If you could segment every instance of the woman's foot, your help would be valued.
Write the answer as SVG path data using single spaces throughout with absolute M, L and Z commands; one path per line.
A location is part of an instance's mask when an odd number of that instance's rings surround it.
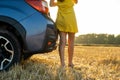
M 74 64 L 70 64 L 67 66 L 73 68 L 74 66 Z

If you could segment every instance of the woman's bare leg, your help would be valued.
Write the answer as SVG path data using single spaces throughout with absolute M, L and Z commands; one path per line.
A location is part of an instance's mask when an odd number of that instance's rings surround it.
M 64 54 L 66 42 L 66 34 L 68 33 L 62 32 L 59 33 L 60 37 L 60 41 L 59 44 L 60 42 L 59 47 L 59 54 L 62 67 L 63 66 L 65 66 Z
M 72 61 L 73 59 L 74 47 L 74 43 L 75 33 L 68 33 L 68 66 L 73 67 L 74 66 Z

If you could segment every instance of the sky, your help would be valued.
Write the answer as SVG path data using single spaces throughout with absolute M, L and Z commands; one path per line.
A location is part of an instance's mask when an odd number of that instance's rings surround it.
M 75 5 L 74 8 L 76 16 L 78 28 L 79 31 L 78 32 L 76 35 L 86 34 L 95 33 L 99 34 L 103 33 L 108 34 L 113 34 L 117 35 L 120 34 L 120 29 L 119 31 L 120 27 L 120 0 L 78 0 L 78 4 Z M 49 7 L 51 16 L 54 21 L 55 21 L 57 12 L 57 7 Z M 49 0 L 47 0 L 48 2 L 49 4 Z

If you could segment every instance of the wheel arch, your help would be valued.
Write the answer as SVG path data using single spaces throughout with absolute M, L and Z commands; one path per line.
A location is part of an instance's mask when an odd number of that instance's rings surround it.
M 4 16 L 0 16 L 0 29 L 5 29 L 11 32 L 12 33 L 13 33 L 20 43 L 21 47 L 23 50 L 27 49 L 25 40 L 26 36 L 26 31 L 22 25 L 20 23 L 13 19 L 9 17 Z

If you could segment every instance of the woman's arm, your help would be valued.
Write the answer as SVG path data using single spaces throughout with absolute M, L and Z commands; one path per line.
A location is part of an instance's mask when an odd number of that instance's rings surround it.
M 57 6 L 57 2 L 54 1 L 56 0 L 50 0 L 50 6 L 52 7 Z

